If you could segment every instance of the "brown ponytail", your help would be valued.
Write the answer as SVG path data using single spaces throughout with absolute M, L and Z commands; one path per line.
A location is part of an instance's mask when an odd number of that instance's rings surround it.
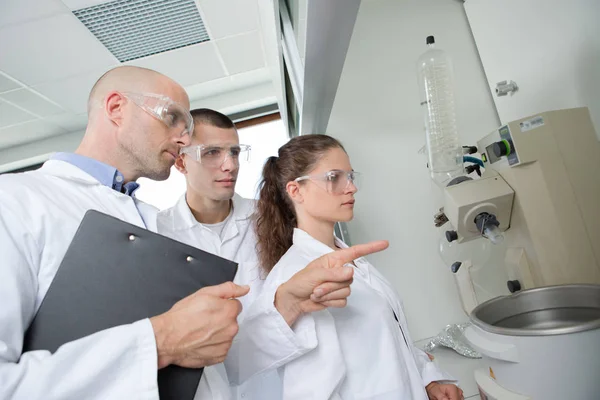
M 293 230 L 297 225 L 296 215 L 293 204 L 286 191 L 287 183 L 299 177 L 307 174 L 327 151 L 334 148 L 344 149 L 340 142 L 328 135 L 306 135 L 293 138 L 278 150 L 279 157 L 271 157 L 267 160 L 263 169 L 263 176 L 260 186 L 259 199 L 255 216 L 255 226 L 257 238 L 257 249 L 260 265 L 268 273 L 292 245 Z

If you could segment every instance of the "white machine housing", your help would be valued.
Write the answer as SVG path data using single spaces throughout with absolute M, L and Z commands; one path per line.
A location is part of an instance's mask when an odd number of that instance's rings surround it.
M 481 232 L 475 224 L 475 216 L 485 212 L 495 215 L 501 225 L 497 226 L 502 232 L 509 228 L 514 195 L 514 191 L 494 170 L 483 174 L 481 179 L 466 181 L 459 184 L 447 187 L 444 193 L 445 201 L 444 212 L 458 234 L 458 243 L 463 242 L 481 237 Z
M 508 252 L 506 262 L 510 272 L 515 273 L 514 279 L 520 279 L 522 288 L 530 288 L 551 285 L 579 283 L 600 283 L 600 147 L 587 107 L 546 112 L 509 123 L 481 139 L 477 144 L 486 168 L 495 170 L 515 192 L 515 196 L 509 230 L 505 233 Z M 513 152 L 509 155 L 498 159 L 491 151 L 493 144 L 501 140 L 510 140 Z
M 486 171 L 481 178 L 446 187 L 444 212 L 459 234 L 459 242 L 482 236 L 473 223 L 473 217 L 483 211 L 494 212 L 504 233 L 507 250 L 505 262 L 509 279 L 519 281 L 521 289 L 552 285 L 582 283 L 600 283 L 600 147 L 587 107 L 545 112 L 504 125 L 477 142 Z M 493 149 L 497 142 L 505 142 L 510 154 L 500 157 L 495 156 Z
M 600 284 L 600 147 L 587 107 L 546 112 L 512 122 L 487 135 L 477 143 L 486 171 L 482 178 L 446 187 L 444 212 L 459 234 L 459 240 L 465 241 L 477 235 L 468 221 L 475 210 L 488 208 L 495 211 L 505 236 L 504 244 L 506 248 L 505 264 L 509 282 L 518 282 L 521 289 L 545 286 L 578 283 Z M 531 345 L 523 346 L 515 360 L 505 360 L 493 352 L 482 352 L 488 368 L 476 370 L 475 377 L 482 399 L 499 400 L 522 400 L 537 398 L 536 389 L 529 393 L 515 393 L 505 389 L 511 387 L 529 391 L 521 380 L 530 378 L 509 375 L 520 369 L 511 367 L 515 363 L 536 362 L 526 354 Z M 467 260 L 455 275 L 465 311 L 469 312 L 477 303 L 470 271 L 471 263 Z M 503 349 L 508 341 L 523 340 L 519 337 L 502 337 L 487 338 L 486 345 L 480 348 Z M 492 368 L 506 368 L 507 373 L 496 379 Z M 511 190 L 515 194 L 511 212 L 506 212 Z M 552 353 L 563 345 L 556 344 L 547 349 Z M 596 371 L 582 371 L 590 379 Z M 535 344 L 539 338 L 531 337 Z M 548 379 L 561 379 L 549 375 Z M 495 155 L 500 149 L 501 157 Z M 507 214 L 511 221 L 505 220 Z

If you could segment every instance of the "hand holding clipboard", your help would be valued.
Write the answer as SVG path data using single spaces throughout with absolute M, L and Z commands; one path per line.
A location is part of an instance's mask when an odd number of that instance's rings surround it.
M 157 372 L 160 399 L 192 400 L 203 372 L 201 367 L 224 357 L 237 330 L 236 316 L 240 309 L 239 302 L 231 299 L 245 294 L 249 290 L 231 283 L 237 271 L 237 264 L 91 209 L 86 213 L 70 245 L 33 321 L 26 332 L 23 351 L 44 350 L 54 352 L 62 345 L 107 329 L 148 318 L 155 324 L 159 360 L 165 367 Z M 204 328 L 203 339 L 209 331 L 208 340 L 201 340 L 197 333 Z
M 163 368 L 172 364 L 187 368 L 198 368 L 223 362 L 231 345 L 232 338 L 237 334 L 238 326 L 236 320 L 242 309 L 241 303 L 236 298 L 246 295 L 249 290 L 249 286 L 239 286 L 231 282 L 227 282 L 217 286 L 206 287 L 179 301 L 166 313 L 150 319 L 156 336 L 158 353 L 158 368 Z M 204 320 L 197 319 L 200 314 Z

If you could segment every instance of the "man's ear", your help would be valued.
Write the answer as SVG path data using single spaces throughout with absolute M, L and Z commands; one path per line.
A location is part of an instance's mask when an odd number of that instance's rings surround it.
M 183 154 L 178 156 L 175 162 L 175 166 L 178 171 L 183 174 L 187 174 L 187 171 L 185 163 L 184 155 Z
M 104 103 L 103 103 L 106 116 L 110 120 L 117 126 L 121 126 L 124 118 L 125 109 L 124 109 L 127 99 L 124 95 L 116 91 L 113 91 L 108 93 L 104 100 Z

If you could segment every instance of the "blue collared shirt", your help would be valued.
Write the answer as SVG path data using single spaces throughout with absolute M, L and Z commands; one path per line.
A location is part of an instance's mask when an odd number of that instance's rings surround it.
M 95 178 L 103 185 L 111 188 L 117 191 L 127 195 L 133 198 L 136 190 L 139 188 L 139 184 L 135 181 L 124 183 L 124 175 L 113 167 L 94 159 L 73 153 L 67 153 L 61 152 L 53 155 L 50 159 L 63 161 L 73 165 Z M 136 207 L 140 216 L 146 227 L 148 226 L 145 221 L 142 213 L 140 213 L 136 202 Z
M 124 178 L 123 174 L 113 167 L 94 159 L 74 153 L 67 153 L 61 152 L 53 155 L 50 159 L 67 162 L 79 168 L 99 181 L 103 185 L 125 194 L 134 198 L 135 191 L 139 188 L 139 184 L 136 182 L 128 182 L 124 184 Z

